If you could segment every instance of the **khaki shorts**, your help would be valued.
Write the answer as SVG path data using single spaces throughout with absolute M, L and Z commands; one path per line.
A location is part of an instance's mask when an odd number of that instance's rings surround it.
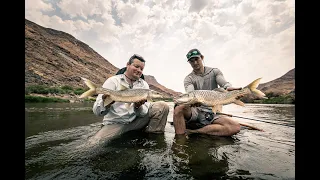
M 167 118 L 169 111 L 169 107 L 166 102 L 161 101 L 157 101 L 159 102 L 152 102 L 149 108 L 148 113 L 146 116 L 142 117 L 138 117 L 128 124 L 113 124 L 101 125 L 101 129 L 99 134 L 94 138 L 99 139 L 103 138 L 106 139 L 110 139 L 129 131 L 136 130 L 143 130 L 147 132 L 156 133 L 164 133 L 164 130 L 167 122 Z
M 215 114 L 211 110 L 199 107 L 191 107 L 191 117 L 190 119 L 186 121 L 186 128 L 189 129 L 198 129 L 210 124 L 211 124 L 217 119 L 221 117 L 220 115 L 213 115 Z

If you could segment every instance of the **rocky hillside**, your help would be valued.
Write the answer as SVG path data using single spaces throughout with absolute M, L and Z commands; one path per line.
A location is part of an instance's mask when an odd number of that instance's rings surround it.
M 113 65 L 86 44 L 78 40 L 68 33 L 40 26 L 26 19 L 25 20 L 25 86 L 34 85 L 39 85 L 58 86 L 69 85 L 73 87 L 79 87 L 86 88 L 80 77 L 85 77 L 93 81 L 98 85 L 102 85 L 105 80 L 116 73 L 120 69 Z M 154 76 L 145 75 L 146 80 L 150 86 L 151 89 L 160 91 L 170 95 L 176 96 L 180 93 L 170 89 L 169 89 L 158 83 Z
M 148 83 L 151 89 L 154 89 L 160 92 L 165 92 L 174 96 L 177 96 L 183 93 L 180 92 L 177 92 L 167 88 L 164 86 L 158 83 L 154 76 L 147 75 L 146 74 L 145 79 Z
M 291 70 L 282 76 L 274 80 L 270 81 L 266 83 L 258 84 L 260 85 L 256 88 L 258 89 L 265 93 L 267 95 L 272 94 L 272 96 L 278 96 L 289 95 L 295 99 L 295 69 L 293 69 Z M 245 102 L 251 102 L 255 99 L 258 99 L 254 96 L 252 95 L 248 95 L 244 97 L 241 100 Z
M 257 88 L 265 93 L 272 93 L 276 95 L 285 95 L 291 93 L 291 94 L 295 92 L 295 69 L 293 69 L 291 70 L 282 76 L 276 79 L 266 83 L 260 84 Z

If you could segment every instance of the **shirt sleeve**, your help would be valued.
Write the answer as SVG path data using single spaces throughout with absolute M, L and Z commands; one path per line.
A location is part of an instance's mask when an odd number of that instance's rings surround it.
M 98 94 L 98 95 L 92 109 L 94 114 L 98 116 L 103 116 L 107 114 L 109 112 L 110 108 L 111 107 L 107 108 L 105 107 L 104 102 L 102 98 L 103 94 Z M 108 78 L 104 83 L 102 87 L 108 89 L 115 90 L 116 88 L 116 83 L 111 79 L 113 78 Z
M 231 87 L 232 86 L 231 83 L 227 82 L 224 77 L 222 72 L 218 69 L 217 68 L 216 75 L 216 81 L 219 86 L 224 88 L 225 90 L 227 87 Z
M 186 93 L 187 93 L 194 90 L 194 86 L 190 77 L 188 75 L 184 80 L 184 85 Z
M 140 117 L 145 117 L 143 116 L 147 115 L 149 107 L 149 102 L 147 102 L 143 104 L 137 109 L 135 107 L 134 110 L 137 116 Z M 145 82 L 143 82 L 144 84 L 143 88 L 149 89 L 149 85 Z

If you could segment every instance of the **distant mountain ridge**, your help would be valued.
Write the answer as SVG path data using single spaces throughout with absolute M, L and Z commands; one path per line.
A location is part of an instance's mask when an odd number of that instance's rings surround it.
M 25 19 L 25 86 L 34 85 L 39 85 L 58 86 L 69 85 L 73 87 L 81 87 L 86 88 L 80 77 L 84 77 L 89 79 L 98 85 L 102 85 L 105 80 L 111 76 L 115 75 L 119 68 L 116 67 L 86 44 L 78 40 L 71 35 L 67 33 L 48 28 L 45 28 Z M 160 91 L 170 95 L 176 96 L 180 93 L 165 87 L 157 82 L 155 77 L 147 75 L 144 76 L 151 89 Z

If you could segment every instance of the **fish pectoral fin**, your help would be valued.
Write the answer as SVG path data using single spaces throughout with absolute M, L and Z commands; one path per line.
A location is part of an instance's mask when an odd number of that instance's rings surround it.
M 212 110 L 215 115 L 217 112 L 221 112 L 222 110 L 222 105 L 214 105 L 216 106 L 212 106 Z
M 236 100 L 232 103 L 242 106 L 246 106 L 245 105 L 242 101 L 238 100 Z
M 148 97 L 147 96 L 147 101 L 151 102 L 155 102 L 154 101 L 152 98 Z
M 104 101 L 104 106 L 106 106 L 113 102 L 113 100 L 109 97 L 111 96 L 107 95 Z
M 127 109 L 128 109 L 135 103 L 125 103 L 126 110 Z

